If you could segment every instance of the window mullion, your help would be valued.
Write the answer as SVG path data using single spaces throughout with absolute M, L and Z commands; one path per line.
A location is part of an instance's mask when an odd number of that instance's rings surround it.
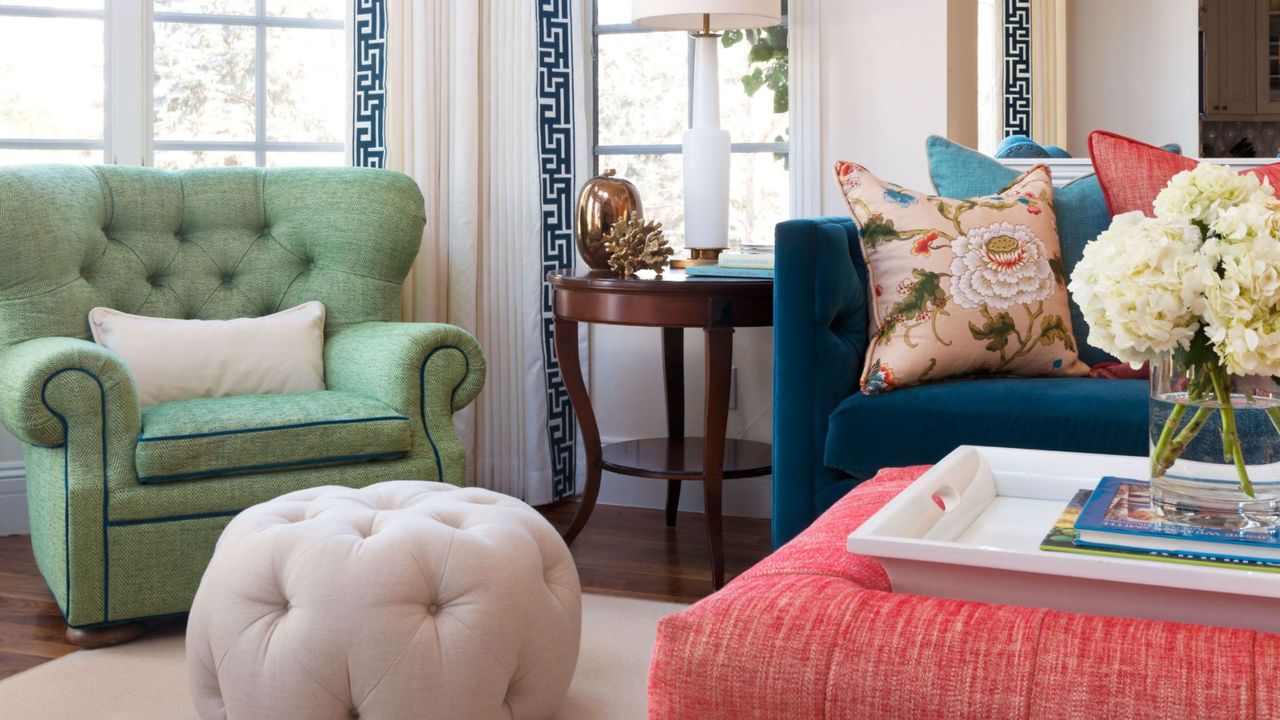
M 150 84 L 150 22 L 151 2 L 127 2 L 123 0 L 107 0 L 105 26 L 107 55 L 106 59 L 104 136 L 105 162 L 113 164 L 144 165 L 150 162 L 151 119 Z
M 257 23 L 255 29 L 255 164 L 260 167 L 266 167 L 266 98 L 267 78 L 266 63 L 267 59 L 266 42 L 266 0 L 256 0 Z

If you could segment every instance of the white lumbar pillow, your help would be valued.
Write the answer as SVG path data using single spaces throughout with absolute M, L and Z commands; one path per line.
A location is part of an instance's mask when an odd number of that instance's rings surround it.
M 88 313 L 94 341 L 120 355 L 137 383 L 141 405 L 150 405 L 190 398 L 258 394 L 298 393 L 325 389 L 323 362 L 325 308 L 322 302 L 312 301 L 268 316 L 227 320 L 180 320 L 133 315 L 101 306 Z

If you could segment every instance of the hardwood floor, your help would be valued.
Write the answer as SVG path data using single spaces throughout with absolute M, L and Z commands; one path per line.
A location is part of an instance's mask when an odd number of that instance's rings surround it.
M 679 602 L 693 602 L 711 592 L 711 574 L 705 522 L 701 514 L 681 513 L 675 529 L 666 528 L 663 511 L 598 505 L 585 529 L 572 546 L 584 591 Z M 0 537 L 0 679 L 77 650 L 65 638 L 65 624 L 36 566 L 28 536 Z M 725 577 L 729 579 L 765 557 L 770 551 L 769 520 L 724 517 Z M 540 509 L 559 530 L 566 528 L 578 504 L 565 502 Z
M 664 511 L 615 506 L 597 505 L 585 529 L 572 546 L 583 591 L 680 602 L 694 602 L 712 592 L 710 559 L 705 517 L 698 513 L 679 513 L 676 528 L 666 528 Z M 727 581 L 768 555 L 771 549 L 770 522 L 766 519 L 725 517 L 723 531 Z M 577 502 L 564 502 L 539 509 L 560 530 L 566 528 L 577 507 Z

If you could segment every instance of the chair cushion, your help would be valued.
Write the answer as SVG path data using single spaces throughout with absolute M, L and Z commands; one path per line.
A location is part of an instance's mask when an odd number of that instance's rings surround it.
M 1137 380 L 1108 380 L 1088 378 L 1039 378 L 1031 379 L 980 379 L 911 387 L 873 396 L 854 393 L 839 405 L 831 416 L 825 451 L 825 464 L 860 478 L 870 477 L 883 468 L 936 462 L 956 447 L 965 444 L 1132 455 L 1147 453 L 1148 382 Z
M 348 393 L 322 391 L 283 395 L 255 395 L 181 400 L 144 408 L 136 455 L 137 474 L 141 483 L 157 483 L 330 464 L 340 464 L 401 458 L 409 453 L 412 437 L 410 420 L 383 403 Z

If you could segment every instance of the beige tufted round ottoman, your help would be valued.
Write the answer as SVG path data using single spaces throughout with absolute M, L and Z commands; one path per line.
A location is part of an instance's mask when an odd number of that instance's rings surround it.
M 294 492 L 244 511 L 227 526 L 196 594 L 187 629 L 187 665 L 195 704 L 201 718 L 239 720 L 466 719 L 544 719 L 553 717 L 568 690 L 578 657 L 581 611 L 579 582 L 570 552 L 550 524 L 525 503 L 494 492 L 427 482 L 387 482 L 360 489 L 326 487 Z

